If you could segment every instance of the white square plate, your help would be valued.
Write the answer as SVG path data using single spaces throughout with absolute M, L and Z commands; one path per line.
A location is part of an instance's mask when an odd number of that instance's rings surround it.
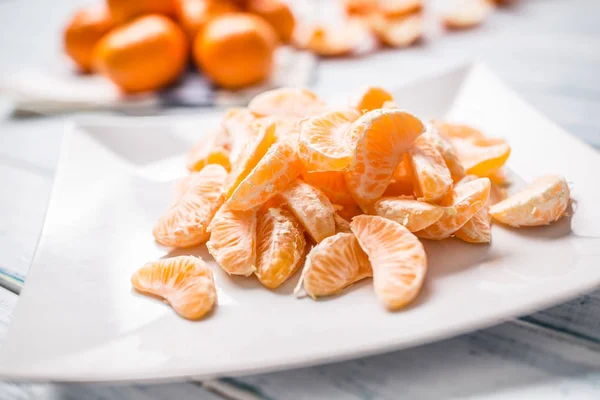
M 84 381 L 138 380 L 183 377 L 209 377 L 251 373 L 323 363 L 418 345 L 483 327 L 557 303 L 600 285 L 600 156 L 535 111 L 504 86 L 484 66 L 468 66 L 420 83 L 405 85 L 394 92 L 398 104 L 423 118 L 440 117 L 475 125 L 490 135 L 507 138 L 513 150 L 509 163 L 516 186 L 545 173 L 561 173 L 572 183 L 573 214 L 548 227 L 515 230 L 494 225 L 492 245 L 471 245 L 455 240 L 426 243 L 430 271 L 424 288 L 415 305 L 401 312 L 388 313 L 376 301 L 369 283 L 363 283 L 337 297 L 321 301 L 294 298 L 291 293 L 297 277 L 275 292 L 262 288 L 255 279 L 230 278 L 214 264 L 219 300 L 217 311 L 201 322 L 184 321 L 163 303 L 132 292 L 129 277 L 140 265 L 168 254 L 152 240 L 151 227 L 170 202 L 172 181 L 183 174 L 183 154 L 218 118 L 177 117 L 90 119 L 77 122 L 66 135 L 43 233 L 0 358 L 0 374 L 3 378 Z M 192 253 L 211 260 L 204 247 Z M 187 254 L 191 251 L 176 251 L 171 254 Z

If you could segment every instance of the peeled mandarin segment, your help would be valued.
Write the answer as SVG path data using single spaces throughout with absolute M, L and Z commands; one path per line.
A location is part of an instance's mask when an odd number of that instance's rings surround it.
M 313 298 L 337 294 L 360 279 L 368 277 L 363 271 L 372 271 L 368 257 L 361 248 L 353 233 L 340 233 L 327 238 L 313 248 L 307 256 L 305 265 L 302 274 L 302 284 L 307 294 Z
M 404 155 L 414 141 L 423 131 L 424 127 L 420 120 L 408 113 L 400 110 L 383 110 L 379 109 L 368 112 L 355 121 L 348 131 L 348 136 L 347 140 L 354 152 L 354 161 L 351 169 L 345 173 L 346 184 L 353 197 L 363 209 L 367 209 L 369 205 L 381 197 L 391 181 L 394 171 Z
M 370 13 L 376 9 L 377 2 L 373 0 L 344 0 L 343 3 L 346 13 L 350 15 L 366 15 Z
M 301 159 L 307 172 L 326 171 L 340 171 L 345 169 L 352 163 L 352 153 L 344 139 L 346 132 L 352 124 L 360 115 L 356 110 L 348 109 L 348 110 L 328 112 L 315 117 L 310 118 L 300 123 L 298 146 L 300 159 Z
M 510 181 L 505 170 L 502 168 L 499 169 L 492 172 L 487 176 L 493 184 L 500 186 L 508 186 L 510 185 Z
M 300 224 L 291 213 L 280 208 L 261 209 L 258 216 L 257 239 L 257 264 L 255 273 L 262 284 L 272 289 L 277 288 L 297 271 L 301 265 L 305 254 L 306 241 Z
M 263 92 L 252 99 L 247 107 L 254 115 L 259 117 L 270 116 L 289 116 L 302 118 L 304 117 L 316 115 L 325 111 L 326 107 L 325 102 L 312 92 L 306 89 L 286 88 L 281 88 Z
M 302 177 L 304 181 L 322 191 L 329 199 L 333 204 L 348 205 L 355 205 L 356 203 L 352 197 L 346 185 L 343 172 L 337 171 L 315 172 L 310 172 L 302 171 Z
M 179 193 L 175 202 L 158 221 L 153 228 L 153 234 L 157 242 L 166 246 L 181 247 L 186 247 L 204 243 L 208 238 L 207 228 L 217 210 L 223 202 L 221 191 L 228 173 L 221 165 L 213 164 L 207 166 L 200 171 L 192 173 L 179 187 Z
M 423 7 L 423 3 L 422 0 L 377 0 L 377 12 L 388 17 L 396 17 L 407 16 L 421 11 Z
M 360 112 L 365 112 L 375 110 L 383 107 L 384 103 L 389 102 L 393 102 L 393 98 L 391 94 L 384 89 L 380 87 L 368 86 L 370 87 L 364 87 L 358 95 L 355 100 L 351 102 L 351 106 L 355 108 Z
M 409 155 L 405 154 L 403 158 L 394 171 L 392 179 L 389 184 L 384 193 L 383 196 L 387 197 L 404 196 L 412 196 L 414 192 L 414 182 L 411 161 Z
M 358 49 L 361 43 L 368 37 L 369 33 L 365 26 L 359 21 L 351 19 L 340 24 L 332 25 L 326 25 L 306 26 L 298 29 L 294 36 L 294 42 L 299 47 L 310 51 L 318 55 L 326 57 L 339 56 L 346 55 Z
M 137 291 L 157 296 L 163 299 L 182 317 L 193 320 L 200 319 L 210 311 L 215 305 L 217 298 L 213 274 L 209 267 L 202 259 L 190 256 L 177 257 L 164 259 L 146 264 L 131 276 L 131 284 Z
M 262 117 L 258 118 L 253 122 L 252 127 L 253 129 L 257 130 L 269 124 L 275 124 L 275 133 L 277 138 L 281 140 L 289 138 L 294 140 L 298 140 L 299 128 L 298 124 L 300 120 L 296 117 L 289 117 L 271 116 L 269 117 Z
M 335 224 L 334 217 L 335 209 L 327 197 L 322 192 L 301 180 L 297 180 L 285 190 L 280 195 L 290 210 L 315 242 L 319 243 L 324 239 L 335 234 Z
M 255 138 L 246 144 L 239 157 L 239 161 L 235 164 L 233 169 L 226 182 L 224 190 L 225 200 L 229 199 L 242 181 L 246 178 L 264 156 L 276 140 L 275 131 L 275 125 L 271 124 L 262 128 Z
M 489 212 L 494 219 L 505 224 L 516 227 L 523 226 L 537 226 L 546 225 L 559 219 L 563 216 L 568 206 L 570 199 L 570 191 L 567 183 L 563 177 L 555 175 L 547 175 L 537 179 L 523 190 L 491 206 Z
M 406 227 L 409 231 L 414 232 L 424 229 L 438 221 L 444 215 L 444 211 L 441 207 L 412 199 L 413 198 L 393 197 L 383 198 L 377 201 L 374 206 L 375 213 L 379 216 L 392 220 Z
M 433 120 L 432 123 L 433 127 L 437 130 L 438 134 L 445 138 L 449 140 L 459 138 L 465 139 L 469 138 L 478 139 L 485 139 L 486 137 L 482 132 L 470 126 L 462 124 L 458 124 L 445 122 L 437 120 Z
M 488 211 L 488 207 L 486 205 L 470 219 L 458 230 L 454 234 L 455 236 L 464 241 L 470 243 L 487 243 L 491 242 L 491 219 Z
M 454 0 L 452 8 L 442 15 L 442 20 L 445 27 L 449 29 L 468 29 L 479 25 L 484 22 L 493 9 L 489 1 L 487 0 Z
M 212 164 L 219 164 L 229 171 L 231 167 L 229 156 L 231 149 L 231 142 L 228 134 L 223 129 L 218 129 L 212 131 L 200 140 L 188 153 L 186 163 L 188 170 L 193 171 L 199 171 L 207 165 Z
M 233 165 L 237 162 L 246 144 L 254 138 L 256 132 L 252 130 L 252 124 L 256 118 L 247 108 L 234 108 L 228 110 L 221 123 L 222 128 L 226 131 L 230 138 L 231 142 L 231 150 L 230 159 Z
M 208 229 L 210 233 L 210 238 L 206 245 L 210 254 L 214 257 L 217 262 L 228 274 L 248 276 L 255 271 L 256 257 L 256 236 L 257 214 L 255 209 L 244 211 L 235 211 L 224 205 L 218 211 L 212 221 Z
M 413 44 L 421 38 L 423 34 L 423 20 L 420 14 L 416 14 L 391 18 L 376 14 L 369 18 L 369 23 L 379 40 L 386 45 L 398 48 L 407 47 Z
M 476 180 L 462 184 L 456 185 L 452 192 L 451 203 L 442 202 L 442 206 L 446 206 L 444 215 L 434 224 L 422 230 L 415 233 L 419 238 L 438 240 L 444 239 L 451 236 L 455 232 L 460 229 L 463 225 L 485 206 L 488 200 L 490 192 L 490 182 L 488 178 L 478 178 Z
M 463 178 L 466 174 L 465 169 L 460 160 L 456 151 L 450 141 L 438 134 L 437 129 L 431 125 L 423 136 L 433 145 L 443 158 L 451 174 L 453 181 L 456 182 Z
M 433 202 L 439 199 L 451 190 L 453 182 L 450 172 L 444 160 L 438 151 L 426 137 L 420 136 L 415 141 L 409 152 L 415 187 L 415 192 L 420 200 Z
M 272 145 L 264 156 L 240 183 L 231 195 L 227 202 L 230 208 L 236 210 L 245 210 L 257 207 L 284 190 L 300 175 L 301 169 L 301 164 L 297 157 L 296 149 L 291 141 L 283 140 Z
M 354 218 L 351 224 L 351 230 L 356 236 L 361 247 L 367 254 L 373 270 L 373 280 L 375 293 L 380 302 L 389 310 L 397 310 L 407 305 L 417 296 L 424 281 L 427 268 L 427 263 L 424 249 L 418 238 L 402 225 L 382 217 L 362 215 Z

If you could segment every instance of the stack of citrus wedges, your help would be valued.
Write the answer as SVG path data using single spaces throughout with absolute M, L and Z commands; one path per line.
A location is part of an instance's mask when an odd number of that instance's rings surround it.
M 421 239 L 440 240 L 454 237 L 470 243 L 489 243 L 491 239 L 491 218 L 514 227 L 543 225 L 557 220 L 564 214 L 569 203 L 569 189 L 563 177 L 549 175 L 538 179 L 523 191 L 504 199 L 502 187 L 507 184 L 503 168 L 512 150 L 503 139 L 488 137 L 472 127 L 437 121 L 425 124 L 415 116 L 397 107 L 391 95 L 382 88 L 371 87 L 363 90 L 347 107 L 332 107 L 309 90 L 285 88 L 264 92 L 253 99 L 247 108 L 233 109 L 226 113 L 219 128 L 211 132 L 189 151 L 187 163 L 190 174 L 176 185 L 173 204 L 156 223 L 153 232 L 156 242 L 169 247 L 186 247 L 204 244 L 221 268 L 231 275 L 254 276 L 268 289 L 275 289 L 302 269 L 296 293 L 304 292 L 313 298 L 334 295 L 360 280 L 372 277 L 375 295 L 385 308 L 396 311 L 413 301 L 422 287 L 427 271 L 427 259 Z M 135 289 L 163 297 L 182 316 L 193 319 L 201 317 L 212 308 L 216 300 L 214 281 L 209 266 L 200 258 L 185 256 L 152 262 L 134 274 L 132 282 Z

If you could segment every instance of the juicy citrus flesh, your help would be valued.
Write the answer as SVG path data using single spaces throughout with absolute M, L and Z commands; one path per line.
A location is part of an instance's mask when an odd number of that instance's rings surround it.
M 433 125 L 429 125 L 426 132 L 422 135 L 433 145 L 443 158 L 454 182 L 458 181 L 466 176 L 466 172 L 454 147 L 449 140 L 441 136 Z
M 339 233 L 325 239 L 314 247 L 308 253 L 302 275 L 301 283 L 306 293 L 313 298 L 334 295 L 356 282 L 372 275 L 372 268 L 368 258 L 353 233 Z
M 369 24 L 380 41 L 384 44 L 391 47 L 400 48 L 411 46 L 420 39 L 423 35 L 424 28 L 423 19 L 420 14 L 414 14 L 403 16 L 390 18 L 379 14 L 374 14 L 369 19 Z
M 244 108 L 233 108 L 228 110 L 221 122 L 221 126 L 228 135 L 231 141 L 230 160 L 232 164 L 237 164 L 242 153 L 247 145 L 257 134 L 252 125 L 256 118 L 254 115 Z
M 570 200 L 570 191 L 567 183 L 564 177 L 556 175 L 546 175 L 535 180 L 523 190 L 491 206 L 489 212 L 494 219 L 505 224 L 516 227 L 525 226 L 537 226 L 546 225 L 559 219 L 564 215 L 568 207 Z
M 373 282 L 375 294 L 381 303 L 389 310 L 397 310 L 406 306 L 416 298 L 423 284 L 427 269 L 427 260 L 423 246 L 417 237 L 401 224 L 379 216 L 360 215 L 354 218 L 351 224 L 351 230 L 356 236 L 361 247 L 367 254 L 373 270 Z
M 358 204 L 365 210 L 374 202 L 381 197 L 392 179 L 394 171 L 404 155 L 412 145 L 414 141 L 423 131 L 424 127 L 420 120 L 408 113 L 400 110 L 387 110 L 377 109 L 364 114 L 354 122 L 348 131 L 348 141 L 354 153 L 354 159 L 351 169 L 345 173 L 347 187 Z
M 227 205 L 223 205 L 215 215 L 208 228 L 210 234 L 210 238 L 206 244 L 208 250 L 218 264 L 230 275 L 241 275 L 246 276 L 250 275 L 255 271 L 256 257 L 256 241 L 257 209 L 252 209 L 243 211 L 231 210 Z
M 335 234 L 335 222 L 334 217 L 335 209 L 329 199 L 319 190 L 307 183 L 301 180 L 297 180 L 281 193 L 282 199 L 289 209 L 302 225 L 305 230 L 315 242 L 319 243 L 324 239 Z
M 293 142 L 285 140 L 273 144 L 267 151 L 265 155 L 239 184 L 227 201 L 230 208 L 238 210 L 247 210 L 258 206 L 284 190 L 301 174 L 301 165 Z
M 270 116 L 289 116 L 302 118 L 319 114 L 325 111 L 327 105 L 316 94 L 306 89 L 286 88 L 280 88 L 264 92 L 253 98 L 248 105 L 248 109 L 255 115 L 259 117 Z
M 406 196 L 410 196 L 414 195 L 415 183 L 413 179 L 413 174 L 410 156 L 406 153 L 402 159 L 402 160 L 395 169 L 391 180 L 382 197 Z
M 231 149 L 231 141 L 228 133 L 222 129 L 215 129 L 203 137 L 197 144 L 192 147 L 188 153 L 186 161 L 186 166 L 189 171 L 199 171 L 206 166 L 210 164 L 218 164 L 222 166 L 228 171 L 231 169 L 231 163 L 229 157 Z
M 485 207 L 489 197 L 491 184 L 488 178 L 478 178 L 476 180 L 455 186 L 450 197 L 451 199 L 449 203 L 443 202 L 442 205 L 446 206 L 444 215 L 437 222 L 426 228 L 415 233 L 419 238 L 438 240 L 448 238 L 484 207 Z
M 485 0 L 456 0 L 453 7 L 442 16 L 442 20 L 445 27 L 449 29 L 468 29 L 479 25 L 484 22 L 492 10 L 492 7 L 489 1 Z
M 411 197 L 384 197 L 376 202 L 374 206 L 375 213 L 379 216 L 392 220 L 404 226 L 411 232 L 416 232 L 426 228 L 440 220 L 444 214 L 443 208 L 436 205 L 416 200 Z
M 303 171 L 301 176 L 304 181 L 322 191 L 329 199 L 333 204 L 346 205 L 352 205 L 356 204 L 355 200 L 352 197 L 346 185 L 343 172 L 339 171 L 311 172 Z
M 143 266 L 131 276 L 131 284 L 137 291 L 162 298 L 182 317 L 192 320 L 199 319 L 209 313 L 216 303 L 217 298 L 213 274 L 210 268 L 202 259 L 191 256 L 180 256 L 151 262 Z
M 153 228 L 153 234 L 157 242 L 166 246 L 179 247 L 188 247 L 206 242 L 209 236 L 207 229 L 215 213 L 223 201 L 221 193 L 228 172 L 221 166 L 217 164 L 212 164 L 205 167 L 199 172 L 195 172 L 188 176 L 180 187 L 180 192 L 174 203 L 158 221 Z
M 352 102 L 352 106 L 360 112 L 366 112 L 382 108 L 385 102 L 393 102 L 393 98 L 391 94 L 383 88 L 375 86 L 368 86 L 363 88 L 362 88 L 356 99 Z
M 358 111 L 351 109 L 328 112 L 308 119 L 301 122 L 299 128 L 299 136 L 298 143 L 299 155 L 306 171 L 310 172 L 327 171 L 341 171 L 347 168 L 352 162 L 352 152 L 345 140 L 346 132 L 354 121 L 361 115 Z
M 425 136 L 420 136 L 414 141 L 413 145 L 409 151 L 409 155 L 411 163 L 411 168 L 413 175 L 413 180 L 416 184 L 415 191 L 419 199 L 432 202 L 438 200 L 451 190 L 453 183 L 451 174 L 442 156 L 430 141 Z
M 459 229 L 454 234 L 454 236 L 468 243 L 487 243 L 491 242 L 491 218 L 489 214 L 489 206 L 492 201 L 492 193 L 493 185 L 492 185 L 489 198 L 485 206 L 471 218 Z M 476 180 L 478 176 L 472 175 L 467 175 L 457 183 L 460 184 Z
M 257 236 L 257 262 L 255 274 L 263 285 L 272 289 L 277 288 L 289 278 L 301 267 L 305 254 L 306 243 L 301 225 L 291 213 L 281 208 L 269 208 L 260 210 L 258 217 Z

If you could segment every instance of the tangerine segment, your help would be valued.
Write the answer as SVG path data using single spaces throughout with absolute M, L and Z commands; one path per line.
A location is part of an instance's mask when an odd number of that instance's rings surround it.
M 335 234 L 335 223 L 334 216 L 335 210 L 329 199 L 320 191 L 307 183 L 300 180 L 297 180 L 281 193 L 281 197 L 287 205 L 289 209 L 299 221 L 307 232 L 315 242 L 319 243 L 324 239 Z
M 449 140 L 460 138 L 458 139 L 485 139 L 486 137 L 482 132 L 470 126 L 462 124 L 449 123 L 437 120 L 433 120 L 432 123 L 433 127 L 437 130 L 438 134 Z
M 440 240 L 449 237 L 458 230 L 470 219 L 485 206 L 489 197 L 491 184 L 488 178 L 478 178 L 477 180 L 456 185 L 452 192 L 452 196 L 446 196 L 451 199 L 444 198 L 442 202 L 442 206 L 447 206 L 444 210 L 445 212 L 441 219 L 432 225 L 422 230 L 415 233 L 419 237 L 426 239 Z
M 410 46 L 419 40 L 423 34 L 423 17 L 419 14 L 415 14 L 399 17 L 389 18 L 379 14 L 375 14 L 370 17 L 369 24 L 380 41 L 388 46 L 399 48 Z
M 489 215 L 488 206 L 486 205 L 470 219 L 458 230 L 454 234 L 455 236 L 464 241 L 470 243 L 487 243 L 491 242 L 491 218 Z
M 268 117 L 261 117 L 256 119 L 252 124 L 252 129 L 256 131 L 260 130 L 262 127 L 272 123 L 275 124 L 275 133 L 277 138 L 282 140 L 289 138 L 297 141 L 299 133 L 298 122 L 298 117 L 290 117 L 270 116 Z
M 357 281 L 372 275 L 372 269 L 368 257 L 361 248 L 357 239 L 352 233 L 340 233 L 327 238 L 313 248 L 307 256 L 305 265 L 302 274 L 302 284 L 307 294 L 313 298 L 337 294 Z
M 412 198 L 402 197 L 387 197 L 377 201 L 374 206 L 375 213 L 380 216 L 396 222 L 406 227 L 409 231 L 414 232 L 424 229 L 438 221 L 444 215 L 444 211 L 441 207 L 416 200 Z
M 453 182 L 450 172 L 443 158 L 427 137 L 421 136 L 415 140 L 409 153 L 415 186 L 415 191 L 420 200 L 433 202 L 439 199 L 451 190 Z
M 351 224 L 351 230 L 356 236 L 361 247 L 366 253 L 373 268 L 373 278 L 375 294 L 388 310 L 397 310 L 408 304 L 417 296 L 424 281 L 427 268 L 426 254 L 420 240 L 402 225 L 379 216 L 360 215 L 354 218 Z
M 281 141 L 276 143 L 270 147 L 265 155 L 258 163 L 252 171 L 243 179 L 239 185 L 233 192 L 227 203 L 232 209 L 239 210 L 245 210 L 257 207 L 284 190 L 298 177 L 301 171 L 301 165 L 294 146 L 291 141 Z
M 229 199 L 240 184 L 251 172 L 265 155 L 276 140 L 275 129 L 275 125 L 271 124 L 261 128 L 255 137 L 246 144 L 240 154 L 239 159 L 234 165 L 234 168 L 229 176 L 225 185 L 224 191 L 225 199 Z
M 340 171 L 345 169 L 352 163 L 352 153 L 344 139 L 346 132 L 352 124 L 360 115 L 357 110 L 350 109 L 346 110 L 329 112 L 304 120 L 300 125 L 299 141 L 298 142 L 299 155 L 307 172 L 324 171 Z
M 392 179 L 385 191 L 383 195 L 387 197 L 404 196 L 411 196 L 414 192 L 413 172 L 410 158 L 408 154 L 405 154 L 400 162 L 394 171 Z
M 310 51 L 320 56 L 329 57 L 346 55 L 358 49 L 361 43 L 368 37 L 369 33 L 365 26 L 359 21 L 353 20 L 349 20 L 335 25 L 324 25 L 306 26 L 298 29 L 294 36 L 294 42 L 299 47 Z
M 209 226 L 210 238 L 206 245 L 210 254 L 214 257 L 217 262 L 228 274 L 248 276 L 255 271 L 256 257 L 256 244 L 255 240 L 256 234 L 257 214 L 255 209 L 243 211 L 231 210 L 227 205 L 223 205 L 216 214 Z
M 351 169 L 345 173 L 346 184 L 353 197 L 361 207 L 368 208 L 368 205 L 380 198 L 391 181 L 394 171 L 404 155 L 414 141 L 423 131 L 424 127 L 420 120 L 409 113 L 399 110 L 385 110 L 379 109 L 368 112 L 355 121 L 348 131 L 347 140 L 354 152 L 354 161 Z
M 230 160 L 235 164 L 238 160 L 246 144 L 254 137 L 256 133 L 252 128 L 252 124 L 256 118 L 247 108 L 233 108 L 228 110 L 221 122 L 221 126 L 228 134 L 232 143 L 231 147 Z
M 468 29 L 479 25 L 486 19 L 493 9 L 489 1 L 485 0 L 454 0 L 454 7 L 447 12 L 442 16 L 442 20 L 446 28 L 451 29 Z
M 546 175 L 535 180 L 523 190 L 490 207 L 489 213 L 495 219 L 502 223 L 516 227 L 523 226 L 537 226 L 546 225 L 559 219 L 564 215 L 568 206 L 570 199 L 570 191 L 567 183 L 563 176 L 551 175 Z
M 465 177 L 466 173 L 465 169 L 461 162 L 455 149 L 450 141 L 438 134 L 437 129 L 433 126 L 429 126 L 427 130 L 423 135 L 436 149 L 440 154 L 444 160 L 446 165 L 449 170 L 454 182 L 456 182 Z
M 343 2 L 344 8 L 347 14 L 352 15 L 367 15 L 376 9 L 377 1 L 373 0 L 344 0 Z
M 153 234 L 157 242 L 166 246 L 185 247 L 201 244 L 207 240 L 209 236 L 207 229 L 215 213 L 223 202 L 221 192 L 227 176 L 227 171 L 219 164 L 210 164 L 198 172 L 193 172 L 178 188 L 179 193 L 174 203 L 157 222 L 153 229 Z
M 212 164 L 218 164 L 222 166 L 228 171 L 232 168 L 229 157 L 231 149 L 231 141 L 227 132 L 222 129 L 218 129 L 212 131 L 200 140 L 187 154 L 186 167 L 191 171 L 199 171 L 207 165 Z
M 291 213 L 281 208 L 269 208 L 260 210 L 258 217 L 257 238 L 257 264 L 255 273 L 262 284 L 272 289 L 276 288 L 295 273 L 302 263 L 305 253 L 306 243 L 302 229 L 299 223 Z
M 368 86 L 363 88 L 354 101 L 350 104 L 359 111 L 364 112 L 382 108 L 385 102 L 393 102 L 393 98 L 391 94 L 384 89 L 380 87 Z
M 254 115 L 259 117 L 270 116 L 288 116 L 301 118 L 318 114 L 325 111 L 327 105 L 316 94 L 306 89 L 288 88 L 279 88 L 264 92 L 254 97 L 249 103 L 248 108 Z
M 356 204 L 347 188 L 345 181 L 343 172 L 338 171 L 316 172 L 310 172 L 302 171 L 302 177 L 304 181 L 322 191 L 329 199 L 333 204 L 348 205 L 352 205 Z
M 407 16 L 421 11 L 423 7 L 423 3 L 422 0 L 377 0 L 377 9 L 378 13 L 386 16 L 387 17 L 398 17 Z
M 132 285 L 137 291 L 162 298 L 182 317 L 193 320 L 200 319 L 210 311 L 215 305 L 217 298 L 213 274 L 210 268 L 202 259 L 191 256 L 179 256 L 181 257 L 168 258 L 148 263 L 142 267 L 132 275 L 131 280 Z

